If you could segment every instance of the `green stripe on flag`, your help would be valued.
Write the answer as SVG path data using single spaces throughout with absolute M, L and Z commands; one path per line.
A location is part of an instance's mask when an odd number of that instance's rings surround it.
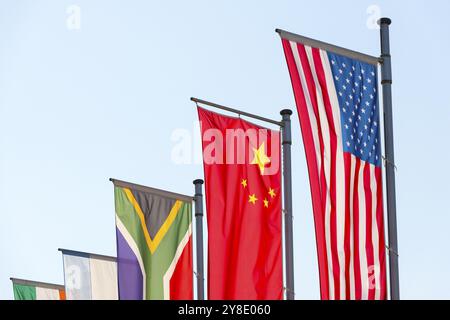
M 18 284 L 13 284 L 14 299 L 17 300 L 36 300 L 36 288 L 37 287 Z

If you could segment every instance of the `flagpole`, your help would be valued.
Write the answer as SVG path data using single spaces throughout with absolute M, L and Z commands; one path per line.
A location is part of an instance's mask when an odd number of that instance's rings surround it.
M 390 49 L 389 30 L 389 26 L 392 21 L 388 18 L 381 18 L 378 22 L 380 26 L 381 52 L 381 57 L 383 61 L 381 65 L 381 81 L 383 92 L 384 123 L 385 145 L 386 186 L 387 190 L 387 205 L 388 227 L 389 255 L 390 277 L 390 295 L 392 300 L 400 300 L 399 285 L 398 246 L 397 239 L 396 197 L 395 182 L 395 166 L 394 153 L 393 130 L 392 101 L 392 77 Z
M 284 194 L 284 206 L 285 228 L 285 251 L 286 285 L 286 300 L 295 300 L 294 281 L 294 270 L 293 247 L 293 222 L 292 199 L 292 181 L 291 158 L 291 147 L 292 143 L 291 130 L 291 122 L 290 118 L 293 110 L 285 109 L 280 112 L 282 116 L 282 136 L 283 158 L 283 172 Z
M 196 233 L 196 256 L 197 268 L 196 272 L 197 284 L 197 300 L 204 300 L 204 268 L 203 245 L 203 201 L 202 186 L 204 182 L 202 179 L 197 179 L 192 182 L 195 186 L 195 193 L 194 197 L 195 207 Z
M 23 279 L 16 278 L 10 277 L 10 281 L 11 280 L 13 284 L 17 284 L 27 286 L 36 286 L 44 288 L 52 289 L 65 290 L 65 288 L 63 285 L 45 282 L 35 281 Z
M 198 104 L 201 104 L 216 108 L 230 112 L 235 113 L 241 116 L 241 115 L 261 121 L 266 122 L 280 126 L 283 126 L 282 122 L 281 122 L 250 113 L 236 109 L 225 106 L 215 103 L 200 99 L 193 97 L 191 97 L 191 101 L 192 101 Z
M 106 255 L 98 254 L 87 252 L 73 250 L 61 248 L 58 248 L 58 252 L 59 251 L 64 255 L 69 255 L 81 257 L 87 257 L 102 260 L 114 262 L 118 262 L 116 257 Z
M 275 33 L 276 31 L 282 39 L 286 39 L 292 41 L 301 43 L 308 46 L 321 49 L 325 51 L 334 52 L 334 53 L 358 60 L 374 65 L 378 65 L 378 63 L 381 63 L 381 58 L 377 57 L 351 50 L 331 44 L 296 34 L 280 29 L 275 29 Z

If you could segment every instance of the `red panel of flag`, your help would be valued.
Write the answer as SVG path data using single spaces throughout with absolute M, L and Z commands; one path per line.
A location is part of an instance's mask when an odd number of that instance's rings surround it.
M 202 135 L 208 231 L 208 299 L 282 299 L 283 295 L 281 228 L 282 221 L 281 210 L 280 132 L 260 127 L 239 118 L 228 117 L 198 107 Z

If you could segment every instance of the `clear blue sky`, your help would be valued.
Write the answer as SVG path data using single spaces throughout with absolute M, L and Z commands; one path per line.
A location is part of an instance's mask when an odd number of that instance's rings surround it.
M 280 41 L 273 29 L 277 27 L 374 55 L 379 55 L 379 34 L 367 26 L 369 5 L 379 6 L 382 15 L 392 17 L 391 33 L 394 80 L 394 114 L 397 179 L 401 294 L 403 298 L 450 298 L 450 235 L 449 184 L 450 142 L 449 54 L 450 48 L 449 1 L 224 1 L 0 0 L 0 299 L 12 299 L 10 276 L 57 283 L 63 283 L 62 262 L 58 247 L 115 255 L 115 236 L 112 177 L 187 194 L 193 194 L 192 179 L 204 176 L 201 164 L 177 165 L 171 160 L 172 134 L 177 128 L 192 131 L 197 112 L 188 97 L 195 96 L 237 107 L 277 119 L 281 108 L 294 106 L 293 93 Z M 318 277 L 312 214 L 305 160 L 297 116 L 294 116 L 293 168 L 296 290 L 298 299 L 319 299 Z M 67 29 L 67 7 L 73 3 L 81 7 L 81 30 Z

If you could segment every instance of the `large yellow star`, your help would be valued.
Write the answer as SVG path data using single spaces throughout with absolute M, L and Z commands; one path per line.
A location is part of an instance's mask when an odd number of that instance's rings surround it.
M 251 194 L 253 195 L 249 195 L 249 202 L 253 204 L 256 204 L 256 201 L 259 199 L 257 199 L 255 194 Z
M 264 142 L 263 142 L 258 149 L 253 148 L 254 155 L 254 159 L 252 160 L 251 164 L 256 164 L 260 167 L 259 168 L 262 176 L 264 173 L 265 164 L 270 163 L 270 159 L 265 152 L 265 147 Z

